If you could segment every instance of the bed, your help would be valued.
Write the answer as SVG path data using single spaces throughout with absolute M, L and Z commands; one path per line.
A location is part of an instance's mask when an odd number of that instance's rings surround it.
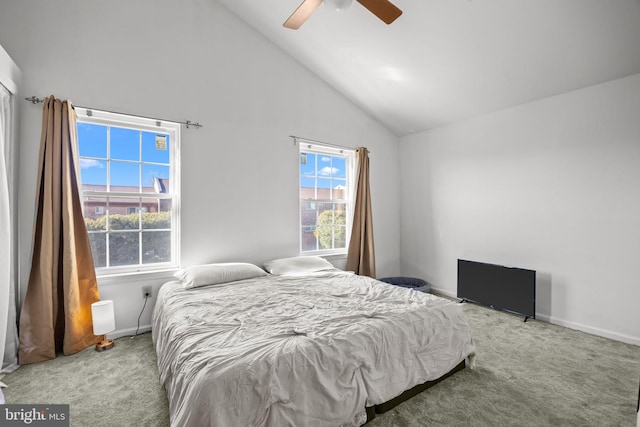
M 270 274 L 256 266 L 242 264 L 243 273 L 216 272 L 215 279 L 188 280 L 202 278 L 202 274 L 166 283 L 160 288 L 153 314 L 153 337 L 161 380 L 168 394 L 171 424 L 177 426 L 358 426 L 365 424 L 376 406 L 391 402 L 425 383 L 436 380 L 461 367 L 475 353 L 470 329 L 463 313 L 455 302 L 432 295 L 406 289 L 334 269 L 298 272 L 294 275 Z

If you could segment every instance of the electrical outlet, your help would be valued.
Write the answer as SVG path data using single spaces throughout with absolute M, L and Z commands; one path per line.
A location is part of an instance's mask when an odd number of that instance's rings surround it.
M 148 298 L 152 297 L 152 287 L 150 286 L 143 286 L 142 288 L 142 292 L 143 298 L 150 297 Z

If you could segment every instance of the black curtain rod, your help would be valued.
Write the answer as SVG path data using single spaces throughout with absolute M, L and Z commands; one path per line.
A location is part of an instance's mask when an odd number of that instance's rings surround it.
M 158 118 L 145 116 L 135 116 L 139 117 L 159 121 L 164 121 L 182 124 L 188 128 L 191 126 L 198 128 L 203 127 L 203 125 L 197 122 L 185 121 L 178 121 Z M 72 106 L 75 108 L 80 108 L 85 109 L 89 111 L 94 110 L 117 114 L 132 115 L 132 114 L 113 111 L 96 108 L 86 107 L 75 105 Z M 42 103 L 43 99 L 33 96 L 24 99 L 31 102 L 34 104 Z

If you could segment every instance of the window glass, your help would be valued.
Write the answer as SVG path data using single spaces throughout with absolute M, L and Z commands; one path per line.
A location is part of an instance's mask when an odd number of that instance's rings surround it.
M 142 132 L 142 162 L 148 162 L 169 164 L 170 160 L 170 135 L 152 132 Z
M 80 158 L 81 181 L 83 186 L 90 185 L 106 186 L 107 178 L 107 161 L 85 158 Z
M 140 263 L 139 256 L 139 232 L 122 232 L 120 233 L 109 233 L 109 265 L 113 267 L 131 265 L 135 265 Z
M 171 231 L 147 231 L 142 233 L 142 263 L 144 264 L 166 262 L 170 261 L 171 253 L 166 249 L 170 247 L 171 239 Z
M 169 184 L 170 180 L 170 166 L 165 166 L 153 164 L 148 164 L 142 163 L 142 191 L 145 192 L 166 193 L 170 192 Z
M 300 148 L 299 184 L 300 206 L 300 253 L 342 253 L 346 252 L 350 228 L 348 214 L 352 202 L 349 187 L 349 176 L 353 167 L 354 155 L 352 150 L 337 150 L 319 145 L 310 146 L 303 144 Z
M 83 144 L 79 146 L 79 156 L 84 157 L 100 158 L 107 159 L 107 133 L 108 127 L 106 126 L 87 123 L 78 123 L 77 127 L 78 131 L 78 138 L 83 140 Z
M 162 122 L 160 126 L 153 120 L 98 111 L 94 110 L 90 116 L 81 108 L 78 113 L 78 151 L 80 155 L 81 185 L 84 217 L 98 274 L 115 274 L 122 272 L 150 270 L 178 265 L 179 205 L 176 201 L 179 195 L 177 156 L 180 132 L 179 124 Z
M 106 267 L 106 247 L 107 249 L 106 241 L 107 233 L 89 233 L 89 239 L 92 251 L 93 259 L 95 268 L 101 268 Z
M 106 230 L 106 215 L 108 207 L 108 199 L 105 197 L 100 197 L 90 196 L 88 197 L 84 197 L 83 202 L 83 207 L 85 223 L 88 231 L 101 231 Z
M 346 158 L 338 157 L 332 157 L 332 172 L 331 176 L 335 179 L 341 178 L 342 179 L 346 179 Z
M 137 163 L 115 161 L 111 161 L 110 164 L 110 191 L 115 192 L 133 192 L 138 193 L 140 190 L 140 165 Z
M 115 127 L 111 127 L 110 136 L 110 158 L 116 160 L 129 160 L 136 161 L 140 160 L 140 131 L 129 129 Z
M 159 199 L 145 198 L 142 199 L 143 209 L 141 218 L 142 220 L 141 225 L 143 229 L 164 230 L 171 230 L 171 218 L 172 208 L 170 199 Z

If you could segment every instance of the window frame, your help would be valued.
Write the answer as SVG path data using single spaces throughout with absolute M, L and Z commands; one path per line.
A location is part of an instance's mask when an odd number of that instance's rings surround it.
M 355 179 L 355 149 L 345 148 L 327 145 L 315 142 L 311 143 L 302 141 L 298 141 L 298 169 L 298 227 L 299 255 L 316 255 L 320 256 L 341 255 L 347 254 L 351 233 L 353 218 Z M 344 199 L 320 199 L 316 193 L 314 198 L 302 198 L 302 178 L 307 176 L 302 176 L 301 165 L 301 157 L 302 153 L 310 153 L 318 155 L 326 155 L 345 158 L 345 178 Z M 310 210 L 306 206 L 314 205 L 314 210 L 323 203 L 345 204 L 345 248 L 303 250 L 303 242 L 302 229 L 310 226 L 308 225 L 303 225 L 303 213 Z M 314 178 L 319 179 L 318 167 L 316 163 Z
M 107 172 L 107 187 L 106 191 L 83 190 L 79 163 L 77 167 L 80 195 L 84 218 L 85 198 L 90 197 L 98 197 L 113 198 L 122 197 L 142 200 L 144 197 L 171 201 L 171 258 L 169 262 L 98 267 L 94 268 L 98 277 L 104 277 L 144 273 L 162 272 L 179 268 L 180 262 L 180 135 L 181 128 L 179 123 L 111 112 L 75 107 L 77 123 L 85 123 L 104 126 L 131 129 L 137 131 L 166 134 L 170 136 L 169 157 L 170 193 L 143 193 L 141 180 L 139 192 L 110 192 L 110 174 Z M 77 154 L 78 159 L 98 159 L 93 157 L 81 157 L 78 139 Z M 105 234 L 108 240 L 109 232 L 108 226 L 104 231 L 95 232 L 90 230 L 89 233 L 96 233 Z M 112 160 L 107 148 L 107 158 L 98 158 L 108 164 Z M 153 164 L 156 162 L 144 162 L 141 155 L 139 164 Z M 107 204 L 105 211 L 108 225 L 109 208 Z M 140 225 L 135 231 L 141 234 L 143 230 Z M 142 250 L 142 237 L 139 241 L 139 251 Z M 107 265 L 109 261 L 107 250 Z

